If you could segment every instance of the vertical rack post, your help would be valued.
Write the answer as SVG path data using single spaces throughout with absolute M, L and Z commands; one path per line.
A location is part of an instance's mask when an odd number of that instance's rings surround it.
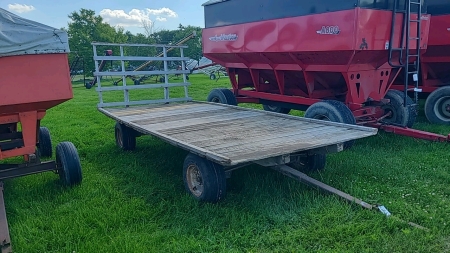
M 122 81 L 124 88 L 124 101 L 127 107 L 129 106 L 129 92 L 127 88 L 126 90 L 126 76 L 124 73 L 122 76 Z M 124 52 L 122 44 L 120 47 L 121 62 L 122 72 L 125 72 L 125 64 L 123 58 L 124 56 Z
M 182 67 L 182 71 L 184 71 L 186 69 L 185 62 L 183 59 L 181 62 Z M 184 86 L 185 97 L 187 98 L 188 96 L 188 91 L 187 86 Z M 181 58 L 184 58 L 184 52 L 183 48 L 180 48 L 180 54 Z M 186 83 L 187 82 L 186 78 L 186 74 L 184 72 L 183 75 L 183 83 Z
M 167 83 L 168 85 L 168 77 L 167 70 L 168 72 L 167 55 L 167 50 L 166 46 L 163 46 L 163 53 L 164 61 L 163 59 L 164 65 L 164 69 L 165 75 L 164 73 L 165 78 L 164 79 L 166 86 L 165 88 L 164 86 L 164 99 L 169 99 L 169 93 Z
M 99 96 L 100 104 L 103 104 L 102 89 L 101 90 L 100 76 L 98 62 L 99 61 L 95 60 L 98 55 L 97 54 L 96 45 L 93 45 L 93 49 L 94 59 L 95 69 L 96 73 L 98 73 L 96 77 L 94 78 L 97 78 L 98 88 L 99 88 L 98 91 Z

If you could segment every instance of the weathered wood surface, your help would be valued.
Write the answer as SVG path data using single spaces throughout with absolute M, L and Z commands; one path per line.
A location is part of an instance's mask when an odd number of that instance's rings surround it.
M 144 106 L 124 108 L 100 108 L 99 110 L 110 117 L 131 127 L 142 133 L 157 136 L 170 143 L 206 157 L 219 163 L 228 166 L 249 162 L 280 155 L 293 153 L 344 142 L 377 134 L 377 129 L 308 119 L 299 117 L 219 104 L 214 104 L 199 102 L 188 102 L 186 103 L 169 104 L 154 106 Z

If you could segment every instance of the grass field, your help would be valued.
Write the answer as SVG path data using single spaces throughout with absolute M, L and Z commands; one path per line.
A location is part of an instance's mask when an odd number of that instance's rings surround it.
M 78 149 L 83 168 L 83 184 L 70 190 L 60 186 L 57 175 L 49 172 L 5 181 L 5 200 L 14 252 L 233 252 L 450 252 L 450 170 L 449 145 L 424 141 L 380 132 L 375 136 L 357 141 L 352 149 L 328 156 L 326 170 L 308 174 L 312 177 L 370 203 L 383 204 L 396 217 L 425 226 L 430 231 L 424 231 L 346 202 L 332 195 L 327 195 L 269 169 L 255 165 L 236 170 L 227 182 L 228 194 L 225 200 L 217 204 L 204 204 L 196 202 L 184 189 L 182 178 L 182 165 L 187 152 L 148 136 L 138 138 L 137 150 L 125 153 L 115 146 L 113 121 L 96 110 L 98 98 L 95 89 L 87 90 L 80 84 L 74 84 L 74 99 L 49 110 L 42 123 L 50 129 L 54 147 L 59 142 L 67 140 L 73 142 Z M 216 82 L 203 75 L 191 75 L 190 95 L 197 100 L 205 100 L 209 91 L 215 87 L 229 87 L 226 77 Z M 447 135 L 450 131 L 450 127 L 429 125 L 421 112 L 416 128 Z M 134 97 L 154 96 L 145 92 Z M 120 99 L 121 92 L 111 98 Z M 258 105 L 244 105 L 260 109 Z M 302 115 L 296 110 L 293 115 Z

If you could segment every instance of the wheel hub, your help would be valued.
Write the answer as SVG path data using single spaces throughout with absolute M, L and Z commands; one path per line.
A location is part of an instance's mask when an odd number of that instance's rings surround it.
M 194 195 L 198 197 L 203 193 L 204 189 L 204 187 L 202 177 L 200 171 L 196 165 L 191 164 L 187 169 L 187 181 L 189 188 Z
M 437 113 L 436 114 L 441 120 L 445 120 L 446 121 L 450 120 L 450 96 L 445 96 L 447 97 L 442 97 L 436 101 L 435 106 L 435 108 L 434 108 Z

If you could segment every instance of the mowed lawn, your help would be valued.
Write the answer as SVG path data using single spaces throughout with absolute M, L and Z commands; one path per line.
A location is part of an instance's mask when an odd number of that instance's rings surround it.
M 77 146 L 83 169 L 83 183 L 75 188 L 65 188 L 60 185 L 58 176 L 50 172 L 5 181 L 5 200 L 14 252 L 241 252 L 450 252 L 450 148 L 448 144 L 430 142 L 381 132 L 375 136 L 360 140 L 349 150 L 328 156 L 326 170 L 308 174 L 312 177 L 370 203 L 383 205 L 395 216 L 403 220 L 416 223 L 429 229 L 425 231 L 384 216 L 379 212 L 367 210 L 332 195 L 328 195 L 262 166 L 253 165 L 235 171 L 227 182 L 228 192 L 226 199 L 217 204 L 198 203 L 184 189 L 182 177 L 182 165 L 187 152 L 149 136 L 139 137 L 136 151 L 124 152 L 115 146 L 114 121 L 97 111 L 98 94 L 94 89 L 88 90 L 78 83 L 74 87 L 74 99 L 49 110 L 42 124 L 50 129 L 54 148 L 58 142 L 69 140 Z M 216 82 L 201 74 L 191 76 L 190 95 L 197 100 L 205 100 L 210 90 L 216 87 L 230 87 L 228 79 L 222 78 Z M 450 127 L 429 125 L 421 112 L 416 128 L 443 134 L 450 134 Z M 141 98 L 153 96 L 143 90 Z M 113 96 L 120 101 L 122 92 Z M 260 105 L 243 105 L 260 109 Z M 294 111 L 290 113 L 301 116 L 301 112 Z M 246 135 L 244 128 L 240 134 Z

